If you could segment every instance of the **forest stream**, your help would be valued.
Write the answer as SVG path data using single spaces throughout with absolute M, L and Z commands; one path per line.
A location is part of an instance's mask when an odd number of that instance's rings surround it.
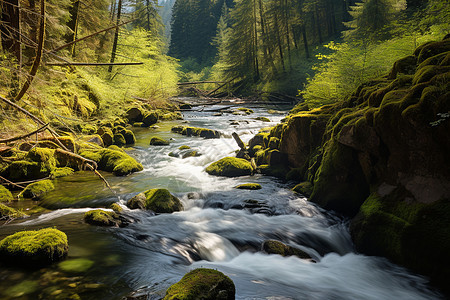
M 391 263 L 387 259 L 362 255 L 355 252 L 348 229 L 348 222 L 345 218 L 320 208 L 303 197 L 291 191 L 292 183 L 259 174 L 234 178 L 214 177 L 204 172 L 207 166 L 221 158 L 232 155 L 239 148 L 230 134 L 236 131 L 245 143 L 263 127 L 274 126 L 283 118 L 284 114 L 269 114 L 266 108 L 251 107 L 255 113 L 251 115 L 217 115 L 218 106 L 210 106 L 201 111 L 183 111 L 184 120 L 158 123 L 159 128 L 138 128 L 134 130 L 137 140 L 136 144 L 124 150 L 143 164 L 145 170 L 125 177 L 117 177 L 104 173 L 116 196 L 91 172 L 78 172 L 74 175 L 58 179 L 55 190 L 45 196 L 42 203 L 51 210 L 24 220 L 18 220 L 0 227 L 0 239 L 17 231 L 54 227 L 66 232 L 69 242 L 68 260 L 80 265 L 79 269 L 67 270 L 58 263 L 44 269 L 32 271 L 7 268 L 0 270 L 0 299 L 52 299 L 69 295 L 73 290 L 83 299 L 121 299 L 137 289 L 136 295 L 149 295 L 149 299 L 161 299 L 169 286 L 180 280 L 183 275 L 196 268 L 203 267 L 219 270 L 231 278 L 236 286 L 236 299 L 439 299 L 443 297 L 427 284 L 427 279 Z M 181 200 L 186 210 L 170 214 L 155 215 L 148 211 L 127 209 L 125 202 L 136 194 L 153 188 L 166 188 Z M 121 203 L 127 216 L 134 221 L 125 227 L 97 227 L 84 223 L 83 214 L 96 207 L 106 207 L 117 200 Z M 312 260 L 264 254 L 261 250 L 261 244 L 268 239 L 275 239 L 303 250 L 311 256 Z M 189 122 L 190 126 L 208 128 L 220 131 L 224 136 L 219 139 L 206 139 L 184 136 L 171 132 L 171 127 Z M 167 154 L 186 144 L 201 153 L 200 157 L 174 158 Z M 172 141 L 169 146 L 149 146 L 149 138 L 156 135 Z M 241 183 L 259 183 L 263 188 L 255 191 L 234 189 Z M 268 117 L 271 122 L 257 121 L 255 117 Z M 27 201 L 21 201 L 15 205 L 26 209 Z

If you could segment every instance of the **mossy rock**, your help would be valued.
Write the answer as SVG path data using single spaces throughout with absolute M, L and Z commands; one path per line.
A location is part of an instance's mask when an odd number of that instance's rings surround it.
M 281 179 L 285 179 L 286 175 L 289 171 L 289 169 L 287 166 L 279 165 L 275 166 L 267 165 L 260 165 L 258 168 L 262 174 L 271 176 L 276 177 Z
M 171 286 L 167 291 L 164 300 L 192 300 L 196 299 L 211 300 L 235 300 L 235 286 L 231 279 L 222 273 L 218 271 L 210 269 L 199 268 L 188 273 L 177 283 Z
M 99 163 L 99 167 L 103 170 L 110 172 L 117 176 L 124 176 L 134 172 L 142 171 L 144 167 L 133 158 L 127 154 L 123 152 L 107 149 L 101 150 L 101 159 Z
M 0 185 L 0 202 L 9 202 L 14 200 L 12 193 L 6 188 L 4 186 Z
M 220 138 L 220 132 L 211 129 L 194 127 L 186 126 L 188 127 L 183 127 L 183 129 L 181 132 L 182 135 L 191 136 L 197 136 L 202 137 L 206 139 L 211 139 Z
M 126 127 L 127 123 L 128 122 L 121 118 L 116 118 L 113 123 L 113 127 L 122 126 L 122 127 Z
M 236 177 L 250 175 L 254 172 L 251 163 L 244 159 L 237 158 L 231 157 L 226 157 L 213 163 L 206 168 L 206 172 L 211 175 L 219 176 L 232 177 Z
M 271 122 L 270 119 L 269 119 L 266 117 L 258 117 L 254 119 L 260 121 L 265 122 Z
M 183 104 L 178 108 L 185 110 L 191 110 L 192 108 L 193 107 L 189 104 Z
M 177 150 L 169 153 L 168 155 L 172 157 L 179 158 L 183 159 L 191 157 L 198 157 L 203 155 L 196 150 L 190 149 L 186 149 L 184 150 Z
M 156 213 L 172 213 L 178 211 L 183 211 L 183 206 L 181 202 L 178 198 L 174 196 L 166 189 L 152 189 L 145 192 L 146 200 L 146 209 L 154 211 Z
M 177 133 L 181 134 L 183 131 L 185 127 L 186 126 L 178 125 L 177 126 L 173 126 L 171 129 L 171 132 L 176 133 Z
M 1 171 L 1 176 L 13 181 L 18 181 L 38 179 L 46 177 L 48 174 L 41 172 L 41 167 L 37 162 L 33 162 L 24 160 L 20 160 L 18 161 L 14 161 Z
M 292 189 L 295 192 L 303 195 L 306 197 L 310 197 L 313 191 L 313 186 L 311 182 L 306 181 L 298 184 Z
M 0 220 L 4 220 L 28 217 L 28 215 L 22 212 L 7 206 L 1 203 L 0 204 Z
M 118 226 L 122 225 L 122 223 L 120 219 L 118 214 L 114 212 L 106 211 L 99 209 L 95 210 L 92 210 L 85 213 L 84 217 L 84 221 L 89 224 L 99 226 Z
M 178 150 L 186 150 L 191 149 L 191 147 L 186 145 L 183 145 L 179 147 Z
M 136 143 L 136 139 L 134 133 L 130 130 L 125 130 L 125 132 L 123 134 L 124 137 L 127 145 L 135 144 Z
M 0 241 L 0 259 L 7 263 L 12 263 L 27 266 L 43 266 L 64 259 L 67 255 L 69 246 L 66 234 L 63 232 L 53 228 L 46 228 L 41 230 L 31 231 L 21 231 L 7 237 Z
M 134 127 L 146 127 L 144 123 L 142 122 L 136 122 L 131 125 Z
M 271 150 L 277 149 L 279 148 L 280 140 L 279 138 L 274 137 L 270 137 L 269 143 L 268 145 L 269 149 L 273 149 Z
M 97 132 L 97 127 L 95 125 L 89 124 L 83 124 L 81 127 L 81 131 L 83 134 L 87 134 L 88 135 L 93 134 Z
M 146 199 L 145 193 L 139 193 L 127 201 L 127 207 L 129 207 L 131 209 L 145 209 L 146 207 L 146 203 L 147 197 Z
M 61 168 L 57 168 L 53 170 L 50 174 L 50 178 L 53 179 L 69 176 L 73 174 L 74 174 L 74 170 L 71 168 L 67 167 L 63 167 Z
M 148 127 L 157 123 L 159 118 L 158 114 L 155 112 L 150 112 L 145 115 L 142 121 L 145 127 Z
M 55 156 L 55 150 L 51 149 L 35 147 L 28 152 L 26 158 L 31 161 L 37 162 L 39 167 L 39 173 L 42 175 L 48 176 L 52 170 L 53 170 L 57 167 L 58 163 L 58 162 Z
M 94 265 L 94 261 L 84 258 L 77 258 L 73 259 L 69 259 L 62 262 L 58 263 L 58 268 L 63 271 L 69 273 L 77 274 L 81 273 L 85 273 L 87 271 Z
M 243 107 L 239 107 L 241 108 L 236 109 L 236 111 L 246 113 L 244 114 L 249 115 L 255 112 L 251 109 Z
M 103 132 L 105 133 L 101 134 L 101 138 L 103 142 L 103 144 L 107 147 L 113 144 L 114 142 L 114 136 L 112 132 L 112 131 L 108 132 Z
M 129 123 L 132 124 L 136 122 L 142 122 L 144 115 L 142 109 L 141 109 L 137 107 L 133 107 L 133 108 L 128 109 L 126 113 L 126 118 L 127 118 Z
M 170 145 L 170 142 L 162 138 L 158 137 L 152 137 L 150 141 L 150 145 L 155 146 L 165 146 Z
M 122 146 L 126 145 L 126 141 L 124 136 L 122 134 L 118 133 L 117 133 L 115 134 L 114 135 L 113 140 L 113 144 L 118 146 Z
M 277 254 L 285 257 L 288 256 L 296 256 L 302 259 L 311 259 L 311 256 L 309 255 L 305 252 L 299 249 L 285 244 L 279 241 L 273 240 L 267 240 L 262 244 L 262 248 L 266 253 L 271 254 Z
M 260 184 L 256 183 L 245 183 L 247 184 L 242 184 L 235 187 L 236 189 L 251 190 L 258 190 L 262 188 Z
M 116 202 L 114 204 L 113 202 L 110 206 L 110 207 L 114 212 L 119 213 L 123 212 L 123 208 Z
M 36 199 L 40 199 L 44 194 L 50 191 L 55 189 L 55 188 L 52 181 L 50 180 L 43 180 L 28 185 L 22 192 L 18 195 L 19 199 L 28 198 Z

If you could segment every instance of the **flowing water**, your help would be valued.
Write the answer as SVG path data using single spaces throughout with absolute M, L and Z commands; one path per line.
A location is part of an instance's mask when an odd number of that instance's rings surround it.
M 43 204 L 53 210 L 24 221 L 19 221 L 0 227 L 0 238 L 17 231 L 54 226 L 69 235 L 69 260 L 88 265 L 81 270 L 66 270 L 57 264 L 45 269 L 31 271 L 6 268 L 0 269 L 0 299 L 67 299 L 64 295 L 76 292 L 83 299 L 120 299 L 135 290 L 148 295 L 148 299 L 161 299 L 167 288 L 192 269 L 204 267 L 220 270 L 230 277 L 236 285 L 236 299 L 441 299 L 441 295 L 427 285 L 427 280 L 378 257 L 369 257 L 355 253 L 350 237 L 346 220 L 330 212 L 324 211 L 289 190 L 293 185 L 271 177 L 259 175 L 235 178 L 210 177 L 204 170 L 207 165 L 223 157 L 232 155 L 238 147 L 230 135 L 235 131 L 247 142 L 261 128 L 277 124 L 284 116 L 268 114 L 265 108 L 255 108 L 255 114 L 248 116 L 223 115 L 213 116 L 216 112 L 205 111 L 220 107 L 209 107 L 201 112 L 185 112 L 183 121 L 161 123 L 157 129 L 136 129 L 137 144 L 126 150 L 144 165 L 144 171 L 125 177 L 106 176 L 118 196 L 114 195 L 90 172 L 80 172 L 73 176 L 60 179 L 56 185 L 58 189 L 45 197 Z M 151 188 L 167 188 L 183 202 L 185 211 L 171 214 L 154 215 L 149 212 L 124 208 L 126 214 L 135 221 L 125 228 L 106 228 L 87 225 L 83 221 L 84 212 L 95 207 L 106 207 L 113 202 L 124 204 L 133 196 Z M 267 239 L 276 239 L 306 251 L 317 263 L 299 258 L 263 254 L 260 244 Z M 207 140 L 195 137 L 187 137 L 171 133 L 170 128 L 186 121 L 192 126 L 220 130 L 224 135 L 222 139 Z M 184 159 L 169 157 L 168 153 L 182 145 L 188 145 L 203 155 Z M 171 140 L 171 145 L 164 147 L 148 146 L 149 140 L 155 135 Z M 255 182 L 262 185 L 262 190 L 250 191 L 233 189 L 237 184 Z M 254 120 L 257 115 L 270 118 L 270 123 Z M 238 121 L 240 125 L 230 125 L 232 120 Z

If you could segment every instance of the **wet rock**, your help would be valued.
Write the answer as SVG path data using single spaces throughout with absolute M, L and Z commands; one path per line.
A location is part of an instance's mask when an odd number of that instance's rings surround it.
M 136 209 L 137 208 L 150 210 L 156 213 L 171 213 L 183 210 L 183 206 L 181 202 L 178 198 L 174 196 L 166 189 L 152 189 L 140 194 L 139 194 L 128 201 L 127 206 L 132 209 Z
M 142 122 L 142 121 L 144 117 L 143 111 L 139 108 L 137 107 L 132 107 L 134 108 L 130 108 L 126 113 L 126 116 L 130 124 L 132 124 L 136 122 Z
M 117 213 L 108 211 L 100 210 L 102 209 L 98 209 L 96 210 L 92 210 L 85 213 L 84 217 L 84 221 L 89 224 L 99 226 L 111 226 L 122 227 L 127 224 L 124 219 L 120 217 Z
M 162 138 L 158 137 L 152 137 L 150 141 L 150 145 L 155 146 L 166 146 L 170 144 L 170 142 Z
M 20 218 L 24 218 L 29 216 L 24 213 L 22 213 L 22 212 L 7 206 L 1 203 L 0 204 L 0 220 L 6 220 Z
M 84 258 L 78 258 L 74 259 L 69 259 L 59 263 L 58 266 L 60 270 L 64 271 L 64 272 L 77 274 L 78 273 L 84 273 L 90 269 L 93 265 L 94 261 Z
M 155 112 L 151 112 L 147 114 L 144 117 L 143 121 L 142 121 L 146 127 L 148 127 L 157 123 L 159 118 L 158 114 Z
M 40 266 L 49 264 L 63 259 L 67 256 L 68 250 L 68 243 L 66 234 L 54 228 L 46 228 L 41 230 L 31 231 L 21 231 L 7 237 L 0 241 L 0 259 L 8 263 L 13 263 L 26 266 Z
M 269 254 L 277 254 L 283 256 L 296 256 L 302 259 L 312 259 L 310 255 L 309 255 L 305 252 L 299 249 L 285 244 L 279 241 L 273 240 L 266 240 L 262 245 L 262 250 Z
M 186 149 L 184 150 L 176 150 L 172 152 L 171 151 L 168 155 L 172 157 L 186 159 L 184 158 L 193 157 L 197 157 L 203 155 L 196 150 L 190 149 Z
M 115 135 L 114 133 L 113 140 L 113 144 L 118 146 L 122 146 L 126 145 L 126 141 L 124 136 L 122 134 L 118 133 L 116 133 Z
M 202 137 L 207 139 L 220 138 L 220 132 L 213 130 L 205 128 L 192 127 L 188 126 L 173 126 L 171 130 L 172 132 L 177 133 L 188 136 L 197 136 Z
M 292 190 L 297 193 L 304 195 L 306 197 L 310 197 L 313 190 L 313 186 L 312 183 L 307 181 L 308 182 L 303 182 L 296 185 Z
M 123 135 L 125 139 L 126 144 L 128 145 L 135 144 L 136 140 L 134 133 L 130 130 L 125 130 L 125 133 L 124 131 Z
M 98 165 L 99 169 L 110 172 L 117 176 L 124 176 L 134 172 L 142 171 L 144 167 L 133 158 L 124 152 L 115 150 L 107 149 L 102 149 L 98 150 L 89 151 L 85 150 L 80 153 L 82 156 L 95 161 Z
M 192 108 L 192 106 L 188 104 L 182 104 L 180 107 L 180 109 L 187 110 L 191 110 Z
M 244 203 L 241 204 L 234 205 L 230 208 L 233 209 L 246 210 L 253 214 L 263 214 L 268 215 L 270 216 L 274 214 L 274 212 L 265 201 L 253 200 L 254 199 L 249 199 L 242 202 Z
M 251 164 L 247 160 L 238 158 L 230 157 L 226 157 L 210 165 L 206 168 L 206 172 L 211 175 L 219 176 L 232 177 L 236 177 L 250 175 L 254 172 Z
M 269 121 L 271 120 L 266 117 L 257 117 L 254 119 L 259 121 L 266 122 L 271 122 Z
M 177 283 L 171 286 L 167 291 L 164 300 L 175 299 L 187 299 L 220 300 L 235 300 L 235 286 L 231 279 L 222 273 L 216 270 L 200 268 L 201 269 L 196 269 L 188 273 Z
M 256 183 L 245 183 L 247 184 L 242 184 L 235 187 L 236 189 L 253 190 L 258 190 L 262 188 L 260 184 Z

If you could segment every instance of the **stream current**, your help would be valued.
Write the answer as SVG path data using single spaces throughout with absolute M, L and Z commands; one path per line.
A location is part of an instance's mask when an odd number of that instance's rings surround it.
M 0 227 L 0 239 L 19 230 L 28 230 L 54 226 L 67 234 L 69 241 L 69 260 L 82 259 L 93 262 L 91 267 L 77 272 L 61 270 L 57 264 L 42 270 L 30 271 L 6 269 L 0 270 L 0 299 L 50 299 L 62 295 L 63 291 L 83 287 L 78 293 L 82 299 L 120 299 L 135 290 L 151 299 L 161 299 L 170 285 L 180 280 L 185 273 L 200 267 L 217 269 L 230 277 L 236 285 L 236 299 L 442 299 L 441 295 L 428 285 L 426 279 L 391 263 L 384 258 L 364 256 L 355 252 L 348 230 L 348 221 L 331 212 L 325 211 L 290 191 L 293 182 L 284 182 L 272 177 L 260 175 L 232 178 L 210 176 L 203 170 L 211 163 L 225 156 L 232 156 L 238 147 L 230 135 L 235 131 L 246 142 L 262 128 L 276 125 L 284 116 L 269 114 L 266 108 L 254 108 L 255 113 L 248 116 L 225 114 L 216 117 L 213 105 L 200 112 L 184 112 L 184 121 L 158 123 L 158 129 L 136 128 L 137 144 L 125 150 L 143 164 L 144 171 L 125 177 L 115 177 L 104 173 L 117 195 L 113 195 L 91 172 L 78 172 L 73 176 L 60 179 L 56 184 L 57 190 L 46 195 L 43 203 L 54 210 Z M 152 188 L 166 188 L 183 202 L 185 211 L 170 214 L 154 215 L 148 211 L 128 210 L 124 205 L 132 196 Z M 125 228 L 106 228 L 87 225 L 83 221 L 83 213 L 95 207 L 106 207 L 119 198 L 126 214 L 135 221 Z M 306 251 L 317 263 L 295 257 L 284 257 L 261 253 L 261 243 L 269 239 L 275 239 Z M 219 139 L 205 139 L 178 135 L 170 132 L 171 127 L 187 121 L 192 126 L 218 130 L 225 135 Z M 202 156 L 183 159 L 168 157 L 169 153 L 185 144 L 200 152 Z M 151 137 L 156 135 L 171 140 L 170 146 L 158 147 L 148 146 Z M 255 191 L 237 190 L 234 186 L 251 182 L 260 183 L 263 189 Z M 258 116 L 270 118 L 270 123 L 254 120 Z M 231 121 L 237 121 L 240 125 L 231 125 Z

